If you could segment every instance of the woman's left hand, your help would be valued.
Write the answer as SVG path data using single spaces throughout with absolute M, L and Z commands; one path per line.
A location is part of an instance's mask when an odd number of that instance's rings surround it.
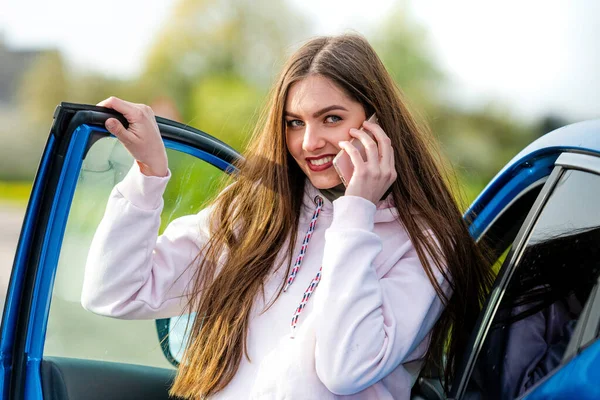
M 353 137 L 361 141 L 365 149 L 367 160 L 365 161 L 358 150 L 348 141 L 339 142 L 339 146 L 348 153 L 354 166 L 354 171 L 346 189 L 345 195 L 349 195 L 362 197 L 376 204 L 380 201 L 383 196 L 397 177 L 394 160 L 394 155 L 390 139 L 381 128 L 379 125 L 371 122 L 365 121 L 362 126 L 374 135 L 374 139 L 369 136 L 366 132 L 358 129 L 351 129 L 349 134 Z

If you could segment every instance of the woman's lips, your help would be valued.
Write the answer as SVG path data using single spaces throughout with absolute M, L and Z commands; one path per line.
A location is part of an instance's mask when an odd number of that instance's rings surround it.
M 333 165 L 333 161 L 334 155 L 328 155 L 323 157 L 315 158 L 306 158 L 307 165 L 311 171 L 318 172 L 323 171 L 329 168 Z

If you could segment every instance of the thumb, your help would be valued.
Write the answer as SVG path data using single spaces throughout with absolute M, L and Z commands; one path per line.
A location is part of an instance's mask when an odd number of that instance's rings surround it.
M 120 140 L 127 139 L 128 133 L 129 133 L 124 127 L 121 123 L 121 122 L 114 118 L 110 118 L 105 122 L 105 126 L 108 131 L 115 136 Z

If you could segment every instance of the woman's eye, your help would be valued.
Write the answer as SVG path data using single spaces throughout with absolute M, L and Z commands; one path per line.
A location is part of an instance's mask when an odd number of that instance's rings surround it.
M 304 125 L 302 121 L 296 119 L 294 120 L 286 120 L 286 126 L 291 128 L 300 127 Z
M 334 123 L 338 122 L 342 120 L 343 119 L 338 116 L 334 115 L 329 115 L 331 116 L 327 116 L 325 120 L 328 123 Z

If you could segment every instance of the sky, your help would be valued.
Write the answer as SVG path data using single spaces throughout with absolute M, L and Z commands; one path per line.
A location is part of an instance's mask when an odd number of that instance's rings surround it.
M 423 40 L 423 45 L 430 49 L 431 56 L 445 74 L 448 82 L 444 92 L 448 100 L 465 107 L 477 108 L 493 103 L 519 117 L 532 120 L 550 114 L 561 116 L 570 121 L 600 117 L 600 0 L 508 0 L 500 1 L 478 0 L 414 0 L 410 2 L 400 0 L 417 22 L 423 26 L 428 34 Z M 175 1 L 159 0 L 105 0 L 101 3 L 82 0 L 0 0 L 0 33 L 9 46 L 15 48 L 31 48 L 48 47 L 58 48 L 74 66 L 115 76 L 132 77 L 139 72 L 154 36 L 165 22 Z M 396 2 L 389 0 L 289 0 L 315 23 L 317 34 L 330 34 L 352 29 L 361 32 L 376 29 L 377 21 L 392 9 Z
M 600 118 L 600 110 L 600 1 L 595 0 L 507 0 L 494 2 L 482 0 L 457 0 L 449 2 L 428 0 L 420 0 L 413 3 L 416 16 L 428 29 L 432 38 L 433 51 L 440 63 L 454 82 L 454 95 L 472 104 L 492 96 L 520 113 L 540 115 L 551 113 L 579 118 Z

